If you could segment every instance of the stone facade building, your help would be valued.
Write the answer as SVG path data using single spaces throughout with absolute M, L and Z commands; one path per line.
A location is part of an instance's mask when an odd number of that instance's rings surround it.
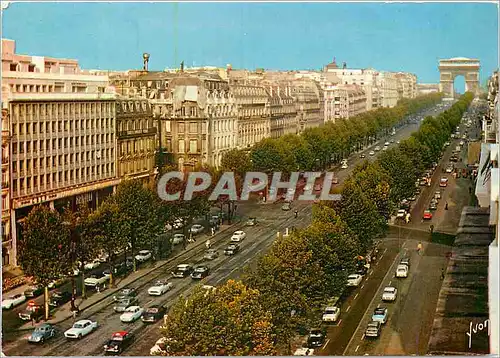
M 376 76 L 376 86 L 379 90 L 379 101 L 380 107 L 393 107 L 397 105 L 398 97 L 398 82 L 395 74 L 390 72 L 378 72 Z
M 117 174 L 119 178 L 148 178 L 154 173 L 155 165 L 155 152 L 157 148 L 157 128 L 153 119 L 153 112 L 150 103 L 144 99 L 129 99 L 121 98 L 116 101 L 117 151 Z
M 347 119 L 355 116 L 366 111 L 366 95 L 361 86 L 340 84 L 341 85 L 333 85 L 325 87 L 324 95 L 325 101 L 325 115 L 324 113 L 325 122 L 330 121 L 334 122 L 337 120 L 342 118 Z
M 291 95 L 291 85 L 288 83 L 273 83 L 271 82 L 266 86 L 269 98 L 270 118 L 270 138 L 278 138 L 287 134 L 297 134 L 298 132 L 297 112 L 294 99 Z

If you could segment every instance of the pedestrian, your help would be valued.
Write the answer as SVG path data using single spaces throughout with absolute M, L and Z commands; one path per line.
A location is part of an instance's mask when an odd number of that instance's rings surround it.
M 210 249 L 211 245 L 210 239 L 209 238 L 206 242 L 206 248 L 209 249 Z
M 298 216 L 298 210 L 295 210 L 295 218 L 299 217 Z
M 422 244 L 420 241 L 417 246 L 417 252 L 419 255 L 422 249 Z
M 441 280 L 443 280 L 445 276 L 444 269 L 443 267 L 441 270 Z
M 100 292 L 100 286 L 98 285 L 97 284 L 96 288 L 98 295 Z
M 73 317 L 73 321 L 75 322 L 76 321 L 77 313 L 76 308 L 75 311 L 74 309 L 72 313 Z
M 213 237 L 215 234 L 215 229 L 213 226 L 211 229 L 211 236 Z
M 448 210 L 448 204 L 446 201 L 445 206 L 445 210 Z
M 430 233 L 433 234 L 434 229 L 434 225 L 430 225 Z
M 186 250 L 187 243 L 185 237 L 182 241 L 184 251 L 185 250 Z

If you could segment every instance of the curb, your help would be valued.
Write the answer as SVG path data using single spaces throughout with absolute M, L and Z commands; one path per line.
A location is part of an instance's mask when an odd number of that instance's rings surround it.
M 123 286 L 119 288 L 114 288 L 109 291 L 101 296 L 101 299 L 94 302 L 85 307 L 81 307 L 80 312 L 82 312 L 92 307 L 101 302 L 125 287 L 132 284 L 153 272 L 167 265 L 172 261 L 176 259 L 187 251 L 197 248 L 203 244 L 204 240 L 196 240 L 200 243 L 192 247 L 188 250 L 184 250 L 174 256 L 170 257 L 164 262 L 159 265 L 152 268 L 137 277 Z M 71 313 L 69 316 L 55 320 L 48 319 L 48 321 L 42 320 L 40 322 L 52 324 L 58 324 L 72 318 L 73 316 Z M 239 220 L 224 228 L 217 233 L 220 234 L 228 230 L 235 225 L 240 223 L 243 221 Z M 17 331 L 31 331 L 36 326 L 31 326 L 28 328 L 18 328 Z

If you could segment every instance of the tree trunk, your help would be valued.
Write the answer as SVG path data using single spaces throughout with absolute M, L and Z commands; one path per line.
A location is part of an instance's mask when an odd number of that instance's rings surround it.
M 71 311 L 75 311 L 76 309 L 75 303 L 76 295 L 76 280 L 74 274 L 73 272 L 71 280 L 72 289 L 71 306 Z
M 45 320 L 48 321 L 50 313 L 49 308 L 49 289 L 47 284 L 44 288 L 44 297 L 45 315 Z
M 82 299 L 86 299 L 86 292 L 85 279 L 85 275 L 84 264 L 82 263 L 80 268 L 82 277 Z
M 133 244 L 131 246 L 131 252 L 133 263 L 133 272 L 136 272 L 137 270 L 137 265 L 135 257 L 135 240 L 132 240 Z
M 110 278 L 109 285 L 111 289 L 113 286 L 113 274 L 114 266 L 113 264 L 114 260 L 112 260 L 112 254 L 109 253 L 108 255 L 108 259 L 110 270 Z

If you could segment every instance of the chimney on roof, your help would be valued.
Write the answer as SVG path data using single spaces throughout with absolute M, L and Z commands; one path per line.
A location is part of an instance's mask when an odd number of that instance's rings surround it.
M 151 55 L 147 53 L 143 53 L 143 67 L 144 71 L 148 71 L 148 64 L 150 56 Z

